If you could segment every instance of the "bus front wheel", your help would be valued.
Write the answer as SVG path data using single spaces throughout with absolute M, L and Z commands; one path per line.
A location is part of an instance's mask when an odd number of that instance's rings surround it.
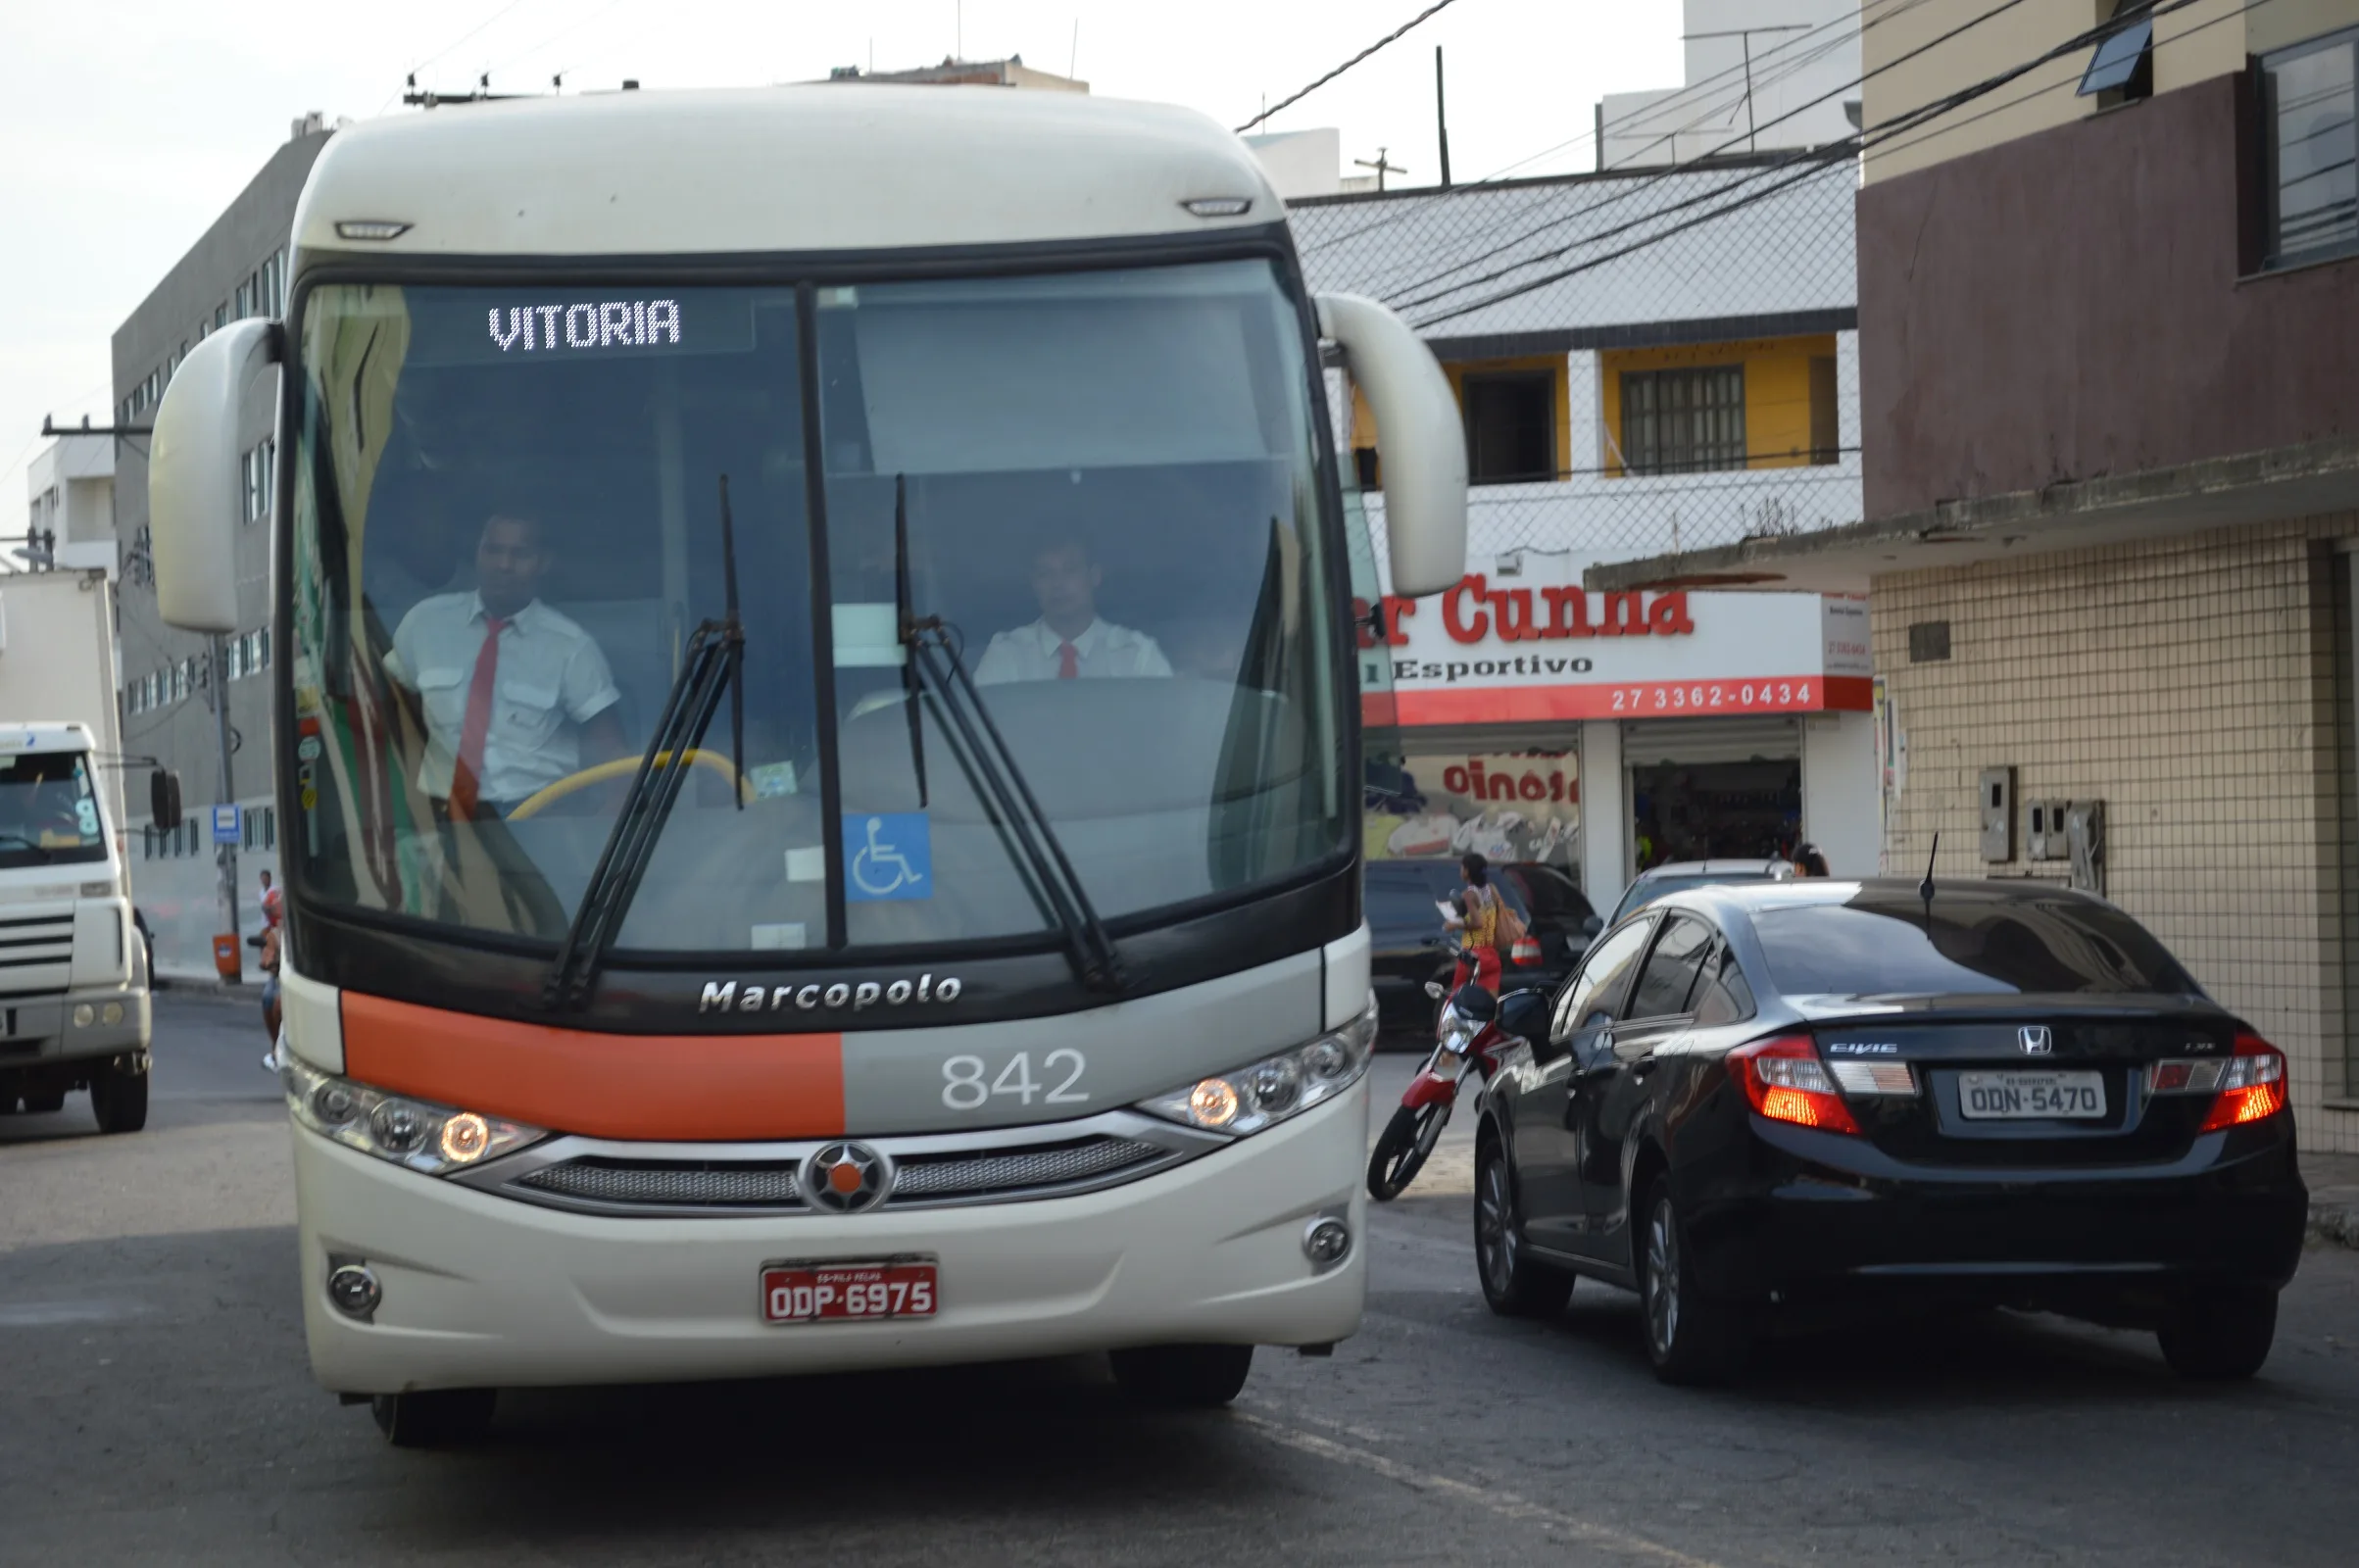
M 1225 1405 L 1235 1398 L 1248 1379 L 1253 1353 L 1252 1346 L 1214 1345 L 1173 1345 L 1115 1350 L 1109 1354 L 1115 1382 L 1132 1401 L 1148 1406 L 1167 1409 L 1211 1408 Z

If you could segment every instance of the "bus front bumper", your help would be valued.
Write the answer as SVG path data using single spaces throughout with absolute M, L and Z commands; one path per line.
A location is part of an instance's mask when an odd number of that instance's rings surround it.
M 1365 1077 L 1336 1102 L 1156 1175 L 1083 1196 L 851 1216 L 621 1217 L 558 1210 L 417 1174 L 294 1128 L 305 1321 L 315 1376 L 334 1393 L 680 1381 L 1040 1357 L 1164 1343 L 1331 1345 L 1357 1330 L 1366 1288 L 1363 1167 L 1369 1092 Z M 939 1310 L 932 1319 L 764 1324 L 759 1271 L 776 1260 L 856 1261 L 915 1253 L 938 1261 Z M 366 1264 L 382 1293 L 367 1321 L 345 1315 L 327 1298 L 330 1268 L 348 1261 Z M 1303 1234 L 1322 1215 L 1345 1219 L 1353 1242 L 1342 1262 L 1319 1266 L 1305 1254 Z

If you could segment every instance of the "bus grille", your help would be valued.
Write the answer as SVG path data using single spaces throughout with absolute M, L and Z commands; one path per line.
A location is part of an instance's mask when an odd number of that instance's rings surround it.
M 790 1212 L 806 1210 L 798 1185 L 799 1161 L 663 1161 L 582 1155 L 538 1167 L 505 1184 L 515 1196 L 572 1206 L 656 1212 L 703 1211 Z M 931 1151 L 901 1155 L 885 1209 L 1049 1196 L 1144 1176 L 1189 1157 L 1184 1152 L 1137 1139 L 1104 1134 L 1055 1144 L 968 1151 Z

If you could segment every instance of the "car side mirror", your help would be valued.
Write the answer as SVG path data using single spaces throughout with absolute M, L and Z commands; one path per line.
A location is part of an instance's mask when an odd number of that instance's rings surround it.
M 1435 1000 L 1441 1000 L 1447 993 L 1447 988 L 1442 982 L 1429 980 L 1425 983 L 1423 988 L 1428 997 Z
M 1581 929 L 1585 935 L 1594 938 L 1604 929 L 1604 921 L 1594 913 L 1583 919 Z
M 151 814 L 155 830 L 162 835 L 176 832 L 181 825 L 183 812 L 180 784 L 176 772 L 160 768 L 151 772 Z

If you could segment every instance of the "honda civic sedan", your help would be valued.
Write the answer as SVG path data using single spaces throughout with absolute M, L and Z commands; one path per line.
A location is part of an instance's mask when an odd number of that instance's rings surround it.
M 1475 1231 L 1482 1289 L 1496 1312 L 1525 1316 L 1560 1311 L 1578 1275 L 1639 1292 L 1648 1357 L 1667 1382 L 1702 1382 L 1730 1375 L 1778 1328 L 1826 1320 L 1828 1307 L 2004 1304 L 2157 1331 L 2164 1359 L 2186 1377 L 2247 1378 L 2270 1353 L 2278 1297 L 2300 1258 L 2307 1200 L 2297 1168 L 2285 1055 L 2209 997 L 2152 935 L 2109 903 L 2049 885 L 1812 881 L 1698 887 L 1669 895 L 1602 935 L 1562 990 L 1502 998 L 1500 1025 L 1527 1041 L 1489 1091 L 1478 1135 Z

